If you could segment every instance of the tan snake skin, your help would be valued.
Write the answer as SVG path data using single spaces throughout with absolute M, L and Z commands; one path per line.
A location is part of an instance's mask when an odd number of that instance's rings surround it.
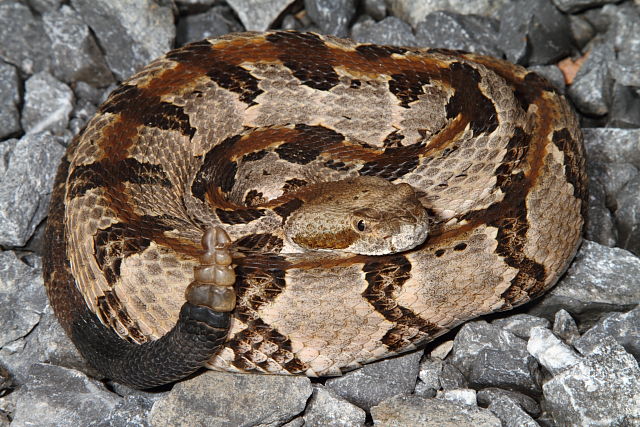
M 550 289 L 564 271 L 580 243 L 586 210 L 586 181 L 583 140 L 574 114 L 565 100 L 541 78 L 523 68 L 493 58 L 453 51 L 376 46 L 312 34 L 274 32 L 236 34 L 195 43 L 168 53 L 122 84 L 110 97 L 68 149 L 52 202 L 51 239 L 64 240 L 45 264 L 46 285 L 56 313 L 69 332 L 78 304 L 58 292 L 60 277 L 70 277 L 88 309 L 126 341 L 140 344 L 163 337 L 175 324 L 201 250 L 201 236 L 206 227 L 220 225 L 233 240 L 237 303 L 225 345 L 207 364 L 213 369 L 277 373 L 301 373 L 311 376 L 336 375 L 372 361 L 416 348 L 471 318 L 520 305 Z M 399 216 L 417 225 L 390 244 L 398 252 L 376 257 L 353 249 L 362 235 L 352 218 L 366 218 L 367 225 L 400 230 Z M 333 182 L 372 175 L 397 185 L 350 203 L 361 191 Z M 417 247 L 401 251 L 404 240 L 425 231 Z M 329 208 L 330 194 L 345 197 Z M 344 219 L 343 223 L 322 228 L 332 218 Z M 295 216 L 312 206 L 309 216 Z M 290 232 L 303 233 L 291 241 Z

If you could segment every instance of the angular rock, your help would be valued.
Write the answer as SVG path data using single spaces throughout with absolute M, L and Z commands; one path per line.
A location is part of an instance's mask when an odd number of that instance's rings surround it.
M 351 38 L 356 41 L 364 43 L 372 43 L 385 45 L 406 46 L 412 46 L 416 45 L 416 41 L 410 26 L 404 22 L 395 17 L 390 16 L 379 22 L 368 20 L 355 24 L 352 29 Z
M 438 378 L 441 388 L 445 390 L 457 389 L 464 388 L 468 387 L 468 381 L 459 369 L 455 366 L 449 362 L 445 362 L 443 366 Z
M 294 15 L 288 14 L 283 17 L 282 22 L 281 28 L 285 30 L 300 30 L 305 31 L 304 26 Z
M 612 214 L 606 207 L 590 205 L 588 209 L 588 221 L 585 233 L 585 238 L 594 242 L 605 246 L 614 247 L 617 241 L 617 232 Z
M 585 355 L 591 353 L 607 339 L 612 338 L 625 348 L 626 351 L 640 360 L 640 305 L 634 309 L 625 313 L 615 313 L 605 317 L 599 321 L 591 328 L 582 335 L 574 344 L 575 348 L 581 353 Z
M 472 14 L 488 17 L 498 18 L 502 6 L 509 2 L 505 0 L 418 0 L 387 0 L 387 4 L 391 14 L 409 23 L 412 27 L 416 27 L 425 17 L 431 13 L 439 11 L 445 11 L 457 13 L 465 15 Z
M 445 400 L 470 406 L 477 406 L 476 393 L 475 389 L 464 388 L 459 389 L 455 389 L 439 391 L 437 398 Z
M 453 348 L 453 340 L 447 340 L 435 346 L 429 355 L 432 359 L 437 359 L 444 360 L 449 354 Z
M 587 59 L 580 68 L 573 82 L 566 92 L 582 113 L 598 116 L 608 114 L 611 95 L 612 81 L 609 70 L 609 64 L 614 60 L 615 56 L 612 43 L 605 40 L 594 40 L 591 45 Z
M 160 399 L 154 404 L 149 417 L 149 422 L 153 425 L 207 425 L 228 426 L 279 423 L 289 420 L 304 410 L 305 404 L 312 391 L 312 387 L 308 378 L 293 376 L 257 375 L 236 374 L 221 372 L 208 371 L 196 377 L 176 384 L 168 395 Z
M 631 87 L 621 85 L 616 83 L 613 88 L 611 106 L 609 114 L 607 118 L 607 126 L 615 128 L 636 128 L 640 127 L 640 97 L 636 91 Z
M 313 394 L 308 404 L 303 417 L 305 426 L 321 426 L 325 425 L 338 426 L 364 426 L 366 415 L 365 411 L 350 403 L 340 397 L 332 391 L 322 386 L 318 385 L 314 387 Z
M 419 363 L 422 353 L 417 351 L 402 356 L 368 364 L 357 370 L 347 373 L 341 377 L 328 379 L 325 383 L 326 387 L 345 399 L 361 408 L 367 410 L 387 398 L 399 394 L 407 394 L 413 391 L 419 371 Z
M 622 249 L 608 247 L 589 241 L 584 241 L 573 263 L 563 278 L 556 286 L 543 296 L 528 310 L 530 314 L 548 318 L 552 318 L 559 309 L 563 308 L 581 322 L 591 322 L 598 319 L 602 312 L 623 311 L 633 308 L 640 300 L 640 259 L 629 252 Z
M 74 102 L 74 96 L 72 90 L 66 85 L 58 80 L 46 71 L 32 75 L 25 83 L 25 103 L 22 114 L 22 126 L 28 134 L 32 134 L 42 132 L 48 130 L 55 133 L 60 134 L 66 129 L 73 106 Z
M 4 427 L 10 425 L 10 418 L 12 418 L 19 395 L 22 394 L 23 390 L 19 388 L 13 388 L 13 387 L 7 391 L 4 395 L 0 396 L 0 424 Z M 3 421 L 6 424 L 2 424 Z
M 617 209 L 615 213 L 615 222 L 618 233 L 618 245 L 623 248 L 628 250 L 635 254 L 640 256 L 640 197 L 637 196 L 640 194 L 640 174 L 626 184 L 617 195 Z
M 491 412 L 499 418 L 502 422 L 503 427 L 537 427 L 540 425 L 530 416 L 513 400 L 506 396 L 499 396 L 492 400 L 488 408 Z
M 591 157 L 587 157 L 587 168 L 589 192 L 588 214 L 588 218 L 585 235 L 586 239 L 591 240 L 603 245 L 612 247 L 616 245 L 617 239 L 617 231 L 614 224 L 614 220 L 611 211 L 616 209 L 615 204 L 615 194 L 606 189 L 614 185 L 616 188 L 615 192 L 627 182 L 625 181 L 618 185 L 618 181 L 624 179 L 624 171 L 629 170 L 629 168 L 602 162 L 595 160 Z M 635 170 L 634 166 L 627 163 L 624 164 Z
M 640 129 L 618 129 L 596 128 L 588 128 L 583 130 L 585 144 L 587 151 L 587 155 L 591 162 L 618 164 L 629 163 L 640 170 Z
M 50 43 L 42 28 L 42 26 L 32 14 L 27 6 L 16 0 L 0 1 L 0 59 L 17 66 L 24 74 L 28 75 L 49 69 L 50 59 L 49 55 L 51 51 Z
M 371 413 L 375 426 L 395 426 L 450 427 L 464 427 L 468 426 L 481 427 L 501 427 L 501 422 L 488 410 L 439 399 L 432 399 L 410 395 L 402 395 L 389 398 L 371 409 Z
M 282 13 L 295 0 L 273 0 L 266 2 L 259 0 L 226 0 L 230 7 L 235 11 L 247 31 L 266 31 Z
M 0 397 L 2 397 L 9 393 L 14 387 L 13 379 L 11 375 L 7 369 L 0 364 Z
M 364 0 L 364 12 L 371 17 L 376 20 L 381 20 L 385 18 L 386 14 L 386 5 L 384 0 Z
M 91 379 L 77 371 L 47 364 L 34 364 L 29 370 L 29 380 L 26 386 L 26 393 L 20 395 L 17 403 L 12 426 L 21 427 L 32 426 L 89 425 L 93 423 L 98 423 L 122 401 L 121 397 L 108 391 L 100 382 Z
M 637 361 L 620 346 L 615 343 L 606 342 L 579 363 L 557 375 L 543 385 L 544 397 L 557 425 L 590 425 L 594 426 L 633 425 L 640 425 L 640 369 Z
M 558 90 L 559 93 L 564 94 L 565 92 L 565 81 L 563 73 L 557 65 L 550 65 L 544 66 L 536 65 L 534 66 L 528 67 L 529 70 L 534 72 L 545 78 L 554 88 Z
M 540 326 L 541 327 L 550 327 L 550 322 L 546 319 L 526 314 L 516 314 L 492 321 L 491 324 L 499 327 L 506 331 L 510 332 L 519 337 L 526 340 L 530 337 L 530 332 L 532 328 Z
M 416 27 L 416 40 L 419 46 L 444 48 L 461 50 L 500 57 L 503 53 L 498 46 L 497 37 L 498 22 L 494 19 L 472 15 L 463 15 L 451 12 L 439 11 L 427 15 Z
M 12 140 L 3 142 L 3 144 L 11 144 L 12 151 L 3 153 L 8 160 L 4 172 L 0 177 L 0 245 L 7 247 L 17 247 L 24 246 L 40 222 L 46 217 L 53 180 L 58 163 L 64 152 L 64 148 L 60 145 L 47 133 L 27 134 L 18 141 Z
M 534 417 L 538 417 L 541 412 L 540 406 L 536 400 L 524 394 L 514 391 L 495 388 L 487 388 L 477 392 L 477 398 L 478 404 L 484 407 L 488 407 L 495 401 L 499 401 L 505 398 L 517 403 L 517 405 L 526 411 L 526 412 Z
M 421 380 L 419 378 L 416 383 L 416 385 L 413 392 L 415 395 L 427 398 L 431 398 L 436 397 L 437 393 L 436 389 L 433 388 L 428 385 Z
M 209 8 L 215 4 L 219 0 L 176 0 L 176 3 L 179 7 L 181 11 L 196 13 L 201 12 Z
M 475 321 L 464 325 L 455 338 L 453 353 L 450 361 L 459 368 L 469 381 L 472 387 L 496 387 L 519 390 L 529 393 L 540 393 L 540 373 L 538 365 L 527 351 L 526 346 L 526 341 L 496 326 L 488 324 L 484 321 Z
M 51 11 L 43 15 L 44 29 L 51 42 L 52 52 L 52 70 L 55 77 L 66 82 L 73 82 L 81 80 L 97 86 L 105 86 L 113 82 L 113 77 L 97 45 L 86 24 L 82 21 L 82 17 L 70 7 L 65 5 L 59 10 Z
M 47 302 L 43 289 L 43 282 L 40 269 L 31 267 L 20 260 L 14 252 L 10 251 L 0 252 L 0 323 L 2 327 L 0 331 L 0 348 L 28 334 L 38 322 Z
M 131 426 L 142 427 L 151 427 L 148 421 L 148 417 L 154 402 L 159 399 L 162 395 L 152 398 L 141 396 L 132 395 L 130 396 L 124 396 L 122 400 L 115 406 L 113 410 L 100 421 L 91 425 L 93 427 L 127 427 Z
M 38 323 L 26 337 L 6 346 L 0 350 L 0 357 L 15 376 L 15 381 L 19 384 L 25 384 L 28 380 L 28 368 L 35 363 L 49 363 L 83 372 L 95 378 L 101 377 L 86 361 L 79 353 L 75 346 L 67 336 L 57 320 L 50 306 L 46 305 Z M 43 286 L 33 289 L 33 295 L 46 301 L 46 297 Z
M 0 61 L 0 140 L 21 131 L 19 107 L 21 99 L 19 91 L 20 82 L 16 68 L 11 65 Z
M 588 161 L 587 165 L 587 170 L 591 177 L 596 181 L 593 185 L 599 184 L 603 186 L 605 194 L 605 205 L 610 207 L 614 210 L 618 210 L 618 193 L 630 182 L 639 176 L 638 169 L 632 163 L 596 163 L 593 161 Z
M 573 38 L 576 43 L 577 47 L 581 49 L 595 36 L 596 32 L 595 28 L 587 19 L 582 16 L 578 15 L 569 15 L 569 19 L 571 31 Z
M 132 2 L 125 0 L 71 0 L 71 6 L 82 15 L 84 21 L 94 32 L 106 54 L 106 61 L 118 80 L 124 80 L 152 60 L 167 52 L 172 46 L 175 35 L 175 30 L 171 8 L 167 6 L 161 6 L 152 0 L 143 0 Z
M 637 3 L 628 2 L 620 5 L 607 5 L 602 10 L 603 14 L 608 16 L 611 23 L 608 31 L 614 35 L 613 40 L 616 53 L 616 58 L 610 69 L 613 76 L 621 85 L 628 86 L 640 87 L 640 77 L 638 71 L 638 63 L 640 63 L 640 10 Z
M 445 363 L 442 360 L 436 359 L 427 358 L 420 363 L 419 374 L 418 374 L 420 379 L 424 385 L 424 389 L 431 389 L 435 392 L 441 388 L 440 381 L 440 376 L 443 369 Z
M 356 11 L 356 4 L 355 0 L 304 0 L 305 8 L 311 20 L 319 26 L 322 32 L 328 34 L 340 37 L 346 37 L 348 34 L 348 27 Z
M 616 3 L 620 0 L 552 0 L 556 7 L 564 12 L 569 13 L 573 13 L 581 11 L 587 9 L 596 7 L 601 6 L 608 3 Z
M 208 38 L 220 36 L 228 33 L 244 31 L 242 25 L 236 21 L 230 8 L 223 6 L 216 6 L 204 13 L 193 15 L 186 15 L 179 20 L 176 33 L 176 45 L 181 46 L 190 42 L 199 41 Z
M 553 375 L 555 375 L 577 364 L 580 360 L 580 356 L 570 347 L 552 333 L 549 329 L 542 327 L 537 327 L 532 329 L 530 338 L 527 344 L 527 349 L 536 359 L 543 366 Z
M 572 345 L 580 336 L 580 332 L 579 331 L 576 323 L 569 313 L 566 310 L 562 309 L 555 313 L 553 324 L 553 333 L 567 343 Z
M 567 18 L 554 7 L 550 0 L 536 0 L 532 2 L 525 0 L 517 0 L 509 3 L 501 9 L 499 37 L 500 45 L 506 54 L 507 59 L 515 63 L 535 65 L 539 64 L 543 65 L 552 63 L 568 55 L 572 49 L 572 43 L 569 34 L 569 23 Z
M 69 122 L 69 128 L 71 132 L 75 135 L 79 133 L 89 120 L 94 116 L 97 111 L 97 107 L 89 101 L 85 100 L 80 100 L 76 102 L 74 110 L 72 111 L 71 118 Z
M 47 12 L 59 9 L 59 8 L 63 0 L 27 0 L 28 4 L 30 5 L 32 9 L 36 10 L 38 13 L 43 14 Z

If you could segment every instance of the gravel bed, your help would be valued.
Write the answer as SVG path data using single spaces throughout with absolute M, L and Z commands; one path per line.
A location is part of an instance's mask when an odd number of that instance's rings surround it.
M 424 426 L 640 426 L 640 98 L 640 1 L 604 0 L 124 0 L 2 0 L 0 10 L 0 426 L 90 426 L 251 425 Z M 530 67 L 550 80 L 573 104 L 579 113 L 587 147 L 590 192 L 589 221 L 585 241 L 571 267 L 556 287 L 543 297 L 517 310 L 468 322 L 418 352 L 374 363 L 337 378 L 314 380 L 303 377 L 240 375 L 207 371 L 171 386 L 152 391 L 136 391 L 104 380 L 84 362 L 57 323 L 45 296 L 41 274 L 42 237 L 54 171 L 65 147 L 117 83 L 162 53 L 191 41 L 235 31 L 261 31 L 271 28 L 310 30 L 374 43 L 452 48 L 494 55 Z

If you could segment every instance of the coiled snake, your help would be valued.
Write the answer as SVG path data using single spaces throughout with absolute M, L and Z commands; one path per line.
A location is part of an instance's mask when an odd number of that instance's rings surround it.
M 587 208 L 584 150 L 576 117 L 564 99 L 545 80 L 525 69 L 494 58 L 448 50 L 404 48 L 363 44 L 305 32 L 238 33 L 194 43 L 165 54 L 118 87 L 69 147 L 57 173 L 46 236 L 45 281 L 50 301 L 63 327 L 86 358 L 106 376 L 136 387 L 149 387 L 180 379 L 204 365 L 228 371 L 334 375 L 374 360 L 416 348 L 466 320 L 527 302 L 553 286 L 578 248 Z

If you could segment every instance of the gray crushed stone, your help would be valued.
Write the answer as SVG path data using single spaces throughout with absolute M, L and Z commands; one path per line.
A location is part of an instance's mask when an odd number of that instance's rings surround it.
M 73 109 L 74 100 L 75 102 L 73 91 L 66 85 L 47 72 L 40 72 L 30 77 L 25 84 L 25 101 L 22 113 L 22 128 L 29 134 L 33 134 L 45 131 L 50 131 L 56 134 L 62 134 L 67 127 L 70 115 Z
M 412 27 L 416 27 L 428 15 L 433 12 L 442 11 L 454 12 L 467 15 L 472 14 L 489 17 L 498 18 L 501 9 L 504 5 L 508 4 L 508 0 L 423 0 L 418 2 L 414 0 L 387 0 L 387 5 L 392 15 L 396 16 L 410 24 Z
M 170 6 L 161 6 L 150 0 L 141 0 L 134 2 L 123 0 L 72 0 L 71 5 L 82 17 L 84 21 L 95 34 L 105 54 L 106 62 L 119 80 L 127 78 L 152 60 L 167 52 L 172 46 L 175 35 L 172 12 Z
M 634 425 L 640 424 L 640 369 L 636 360 L 614 341 L 606 341 L 574 366 L 556 375 L 543 386 L 544 396 L 554 420 L 561 425 L 589 425 L 593 426 Z
M 366 410 L 387 398 L 395 395 L 411 393 L 415 386 L 419 371 L 419 364 L 422 352 L 414 352 L 406 355 L 384 360 L 366 365 L 362 368 L 348 373 L 340 377 L 328 379 L 325 383 L 326 387 L 350 402 Z
M 592 321 L 600 317 L 602 313 L 613 311 L 624 311 L 633 308 L 640 300 L 640 259 L 628 251 L 617 248 L 611 248 L 589 241 L 584 241 L 574 261 L 561 281 L 529 309 L 529 313 L 535 315 L 552 319 L 558 310 L 563 308 L 576 318 L 582 321 Z
M 488 410 L 440 399 L 432 399 L 411 395 L 402 395 L 388 398 L 370 410 L 375 426 L 415 426 L 419 425 L 425 427 L 464 427 L 468 426 L 485 427 L 500 427 L 502 422 Z
M 583 0 L 419 0 L 334 0 L 265 2 L 260 0 L 144 0 L 132 3 L 128 0 L 0 0 L 0 256 L 6 259 L 0 277 L 0 369 L 0 413 L 0 426 L 35 424 L 40 425 L 145 426 L 173 424 L 184 421 L 247 425 L 388 425 L 636 425 L 638 421 L 638 320 L 640 297 L 639 229 L 640 111 L 640 5 L 637 1 Z M 350 35 L 358 41 L 406 46 L 443 47 L 508 56 L 547 78 L 578 107 L 587 145 L 590 200 L 587 240 L 568 273 L 553 291 L 519 310 L 520 314 L 506 313 L 474 331 L 479 346 L 461 339 L 470 332 L 462 327 L 402 361 L 372 365 L 339 378 L 314 380 L 256 376 L 232 376 L 206 373 L 161 391 L 140 392 L 115 384 L 106 389 L 67 338 L 47 304 L 40 277 L 43 225 L 52 175 L 64 147 L 94 113 L 114 84 L 172 47 L 234 30 L 288 28 Z M 586 57 L 572 85 L 565 81 L 566 64 L 557 62 L 565 56 Z M 250 414 L 245 410 L 248 401 L 258 409 Z
M 321 385 L 317 385 L 313 387 L 313 393 L 308 403 L 303 417 L 304 425 L 311 426 L 354 426 L 363 426 L 366 418 L 366 414 L 364 410 L 350 403 L 331 390 Z
M 31 12 L 28 6 L 17 0 L 6 0 L 0 3 L 0 18 L 3 22 L 0 26 L 0 59 L 16 66 L 26 75 L 48 70 L 51 61 L 49 55 L 51 48 L 49 41 L 41 25 Z
M 109 392 L 103 384 L 95 380 L 91 379 L 81 372 L 53 365 L 37 363 L 32 365 L 29 369 L 29 381 L 17 401 L 12 427 L 47 426 L 74 425 L 78 426 L 99 423 L 105 416 L 115 409 L 122 398 L 113 393 Z
M 267 2 L 263 1 L 249 0 L 226 0 L 230 7 L 235 11 L 246 30 L 253 31 L 266 31 L 280 15 L 294 0 L 272 0 Z
M 88 27 L 77 12 L 70 7 L 65 5 L 58 10 L 53 10 L 44 14 L 42 18 L 45 31 L 51 42 L 52 54 L 52 70 L 55 77 L 66 82 L 84 81 L 97 86 L 105 86 L 113 82 L 113 77 L 95 40 L 91 34 Z
M 252 375 L 208 371 L 190 380 L 177 383 L 167 395 L 155 402 L 149 416 L 149 420 L 152 425 L 206 425 L 231 426 L 282 423 L 291 419 L 304 410 L 307 400 L 312 393 L 312 387 L 308 378 L 298 376 Z
M 13 66 L 4 62 L 0 61 L 0 139 L 12 136 L 21 131 L 19 105 L 21 101 L 20 88 L 21 82 L 19 78 L 17 69 Z
M 27 134 L 18 140 L 10 140 L 3 142 L 0 146 L 5 149 L 3 157 L 4 163 L 3 172 L 0 176 L 0 245 L 8 247 L 17 247 L 25 245 L 36 228 L 46 216 L 55 171 L 64 151 L 63 147 L 48 133 Z
M 304 0 L 305 8 L 311 20 L 320 27 L 320 32 L 340 37 L 346 37 L 348 34 L 348 26 L 354 15 L 356 10 L 356 4 L 355 0 Z

